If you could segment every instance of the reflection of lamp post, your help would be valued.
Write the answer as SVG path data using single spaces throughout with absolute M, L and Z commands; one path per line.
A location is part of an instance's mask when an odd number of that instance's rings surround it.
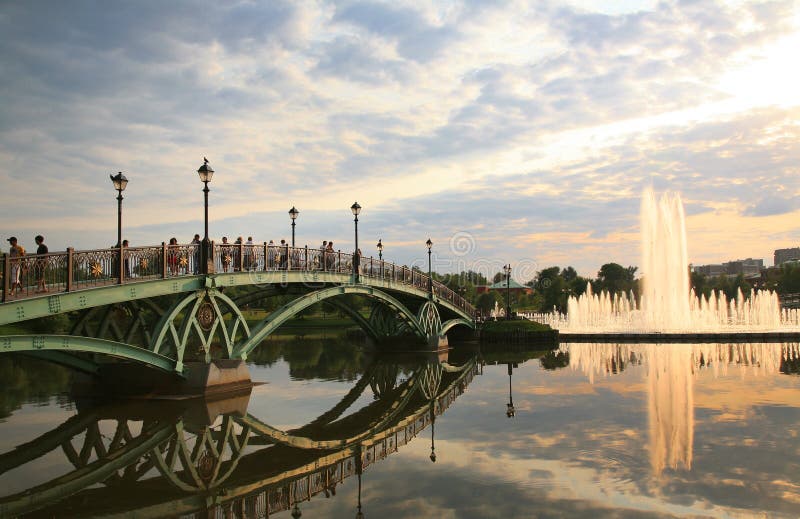
M 209 264 L 211 257 L 210 251 L 211 247 L 211 243 L 209 238 L 208 225 L 208 195 L 209 191 L 208 184 L 213 177 L 214 171 L 208 164 L 208 159 L 204 157 L 204 163 L 197 171 L 201 180 L 204 184 L 204 237 L 201 243 L 201 268 L 203 274 L 208 274 L 213 272 L 213 268 L 210 268 Z
M 296 222 L 295 221 L 299 215 L 299 211 L 293 206 L 289 211 L 290 219 L 291 217 L 292 237 L 292 248 L 296 247 L 295 246 L 295 226 Z
M 513 403 L 512 390 L 511 380 L 512 376 L 513 368 L 512 363 L 508 363 L 509 389 L 509 401 L 507 404 L 507 409 L 506 414 L 509 419 L 515 416 L 515 411 Z
M 364 515 L 362 511 L 361 498 L 361 476 L 363 471 L 362 462 L 362 454 L 361 445 L 359 442 L 356 452 L 356 471 L 358 478 L 358 495 L 357 510 L 356 519 L 363 519 Z
M 436 459 L 434 439 L 435 431 L 435 420 L 434 403 L 435 402 L 431 401 L 430 408 L 431 430 L 431 449 L 430 460 L 435 463 L 437 458 Z
M 377 245 L 377 249 L 379 253 L 379 260 L 383 261 L 382 260 L 382 255 L 383 245 L 381 239 L 379 238 Z
M 433 244 L 430 238 L 427 239 L 426 244 L 428 251 L 428 272 L 429 284 L 428 282 L 429 294 L 432 295 L 433 289 L 432 271 L 431 264 L 431 249 Z
M 358 252 L 359 249 L 358 244 L 358 230 L 357 226 L 358 222 L 358 215 L 360 214 L 361 208 L 357 201 L 351 206 L 351 211 L 354 216 L 355 247 L 353 257 L 353 271 L 354 281 L 358 282 L 359 263 L 360 259 Z
M 509 263 L 502 268 L 506 274 L 507 287 L 506 308 L 506 320 L 510 320 L 511 318 L 510 290 L 510 285 L 511 273 L 512 269 Z

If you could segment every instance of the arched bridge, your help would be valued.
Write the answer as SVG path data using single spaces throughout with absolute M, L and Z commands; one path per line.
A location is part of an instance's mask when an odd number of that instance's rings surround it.
M 303 310 L 319 302 L 328 302 L 347 314 L 376 342 L 393 337 L 414 336 L 434 348 L 446 340 L 446 333 L 455 326 L 474 328 L 475 310 L 463 297 L 417 270 L 382 260 L 355 257 L 351 254 L 285 246 L 213 244 L 208 267 L 200 269 L 200 244 L 162 246 L 119 248 L 12 257 L 5 255 L 0 265 L 3 293 L 0 305 L 0 326 L 79 311 L 67 330 L 52 333 L 0 335 L 0 352 L 20 352 L 89 372 L 97 372 L 97 354 L 130 360 L 165 371 L 182 373 L 185 361 L 196 360 L 209 362 L 214 358 L 244 360 L 270 334 Z M 279 296 L 282 304 L 255 324 L 245 318 L 243 309 L 266 299 Z M 354 295 L 369 300 L 368 310 L 352 303 Z

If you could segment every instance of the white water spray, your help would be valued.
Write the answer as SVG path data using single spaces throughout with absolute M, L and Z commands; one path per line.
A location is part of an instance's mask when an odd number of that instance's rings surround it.
M 553 313 L 535 318 L 563 331 L 584 332 L 616 332 L 761 331 L 800 326 L 800 313 L 796 310 L 781 309 L 777 294 L 771 291 L 756 291 L 747 300 L 740 291 L 730 302 L 723 293 L 713 292 L 710 297 L 696 296 L 690 287 L 687 245 L 683 204 L 677 193 L 665 193 L 659 200 L 651 188 L 643 193 L 641 208 L 641 265 L 644 273 L 640 302 L 631 294 L 593 294 L 590 288 L 578 298 L 569 297 L 567 315 Z

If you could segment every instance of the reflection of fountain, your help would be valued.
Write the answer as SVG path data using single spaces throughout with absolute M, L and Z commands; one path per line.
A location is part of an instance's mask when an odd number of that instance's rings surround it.
M 641 297 L 638 303 L 633 294 L 593 294 L 590 287 L 581 297 L 569 297 L 567 316 L 552 314 L 547 317 L 548 324 L 565 331 L 596 331 L 619 332 L 674 331 L 773 330 L 783 326 L 800 326 L 800 313 L 796 310 L 781 310 L 777 295 L 770 291 L 756 291 L 746 300 L 741 291 L 730 302 L 723 293 L 712 293 L 710 297 L 697 297 L 690 288 L 684 214 L 682 202 L 679 195 L 666 193 L 658 201 L 651 188 L 644 192 L 641 207 L 641 263 L 643 274 Z
M 563 344 L 560 351 L 569 352 L 570 366 L 585 373 L 593 384 L 596 376 L 607 376 L 621 372 L 629 365 L 645 364 L 647 369 L 649 440 L 651 466 L 655 474 L 660 474 L 665 468 L 690 470 L 692 466 L 694 426 L 694 377 L 702 370 L 711 370 L 716 377 L 719 373 L 726 374 L 728 365 L 737 365 L 755 374 L 769 375 L 779 373 L 783 365 L 800 357 L 800 343 L 770 344 L 766 343 L 746 344 L 671 344 L 667 346 L 650 344 L 625 344 L 615 345 L 590 343 L 584 344 Z
M 655 474 L 659 474 L 666 468 L 691 470 L 694 427 L 693 370 L 686 367 L 691 365 L 692 349 L 685 347 L 677 346 L 666 348 L 650 348 L 646 351 L 648 374 L 648 413 L 651 467 Z

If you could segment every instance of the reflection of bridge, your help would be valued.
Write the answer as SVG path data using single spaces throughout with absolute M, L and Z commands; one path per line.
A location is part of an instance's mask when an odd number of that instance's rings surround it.
M 334 495 L 336 485 L 349 476 L 358 475 L 371 464 L 396 451 L 419 434 L 463 392 L 477 371 L 474 358 L 459 367 L 437 362 L 419 364 L 408 379 L 398 382 L 398 367 L 379 363 L 371 366 L 341 402 L 309 424 L 293 431 L 279 431 L 246 413 L 247 397 L 210 404 L 217 410 L 193 409 L 158 415 L 143 409 L 113 410 L 94 409 L 77 414 L 57 428 L 0 456 L 0 474 L 5 474 L 61 449 L 71 470 L 18 493 L 0 498 L 0 517 L 35 511 L 47 515 L 103 515 L 134 511 L 137 517 L 210 516 L 204 511 L 212 509 L 241 517 L 262 517 L 290 508 L 321 493 Z M 366 407 L 341 417 L 369 386 L 378 398 Z
M 0 325 L 80 311 L 83 315 L 68 334 L 52 334 L 0 336 L 0 352 L 22 352 L 94 373 L 98 366 L 82 353 L 96 353 L 115 356 L 166 371 L 182 372 L 186 361 L 196 360 L 208 362 L 213 358 L 244 359 L 264 338 L 307 307 L 325 300 L 339 308 L 375 339 L 412 334 L 436 346 L 451 328 L 460 324 L 474 329 L 474 308 L 458 294 L 416 270 L 384 261 L 362 258 L 354 270 L 353 255 L 339 252 L 327 254 L 315 249 L 236 244 L 213 246 L 217 274 L 198 274 L 199 245 L 184 245 L 128 248 L 120 249 L 77 251 L 12 258 L 5 254 L 0 269 L 4 288 L 0 314 Z M 244 318 L 241 308 L 273 296 L 292 296 L 292 300 L 251 327 Z M 367 315 L 352 307 L 346 295 L 360 295 L 372 301 Z M 19 276 L 23 290 L 8 296 L 12 278 Z M 48 293 L 36 292 L 44 285 Z

